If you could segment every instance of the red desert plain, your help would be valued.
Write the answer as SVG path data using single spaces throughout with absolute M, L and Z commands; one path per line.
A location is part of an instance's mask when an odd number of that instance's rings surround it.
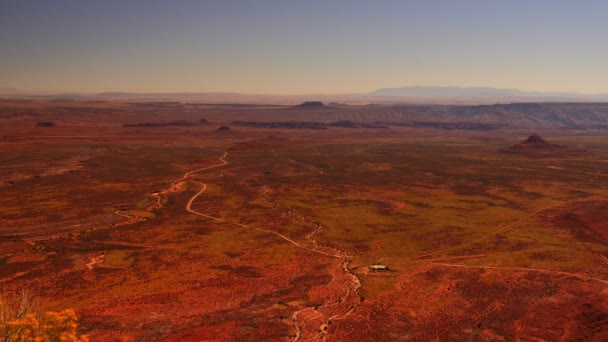
M 94 341 L 481 341 L 604 341 L 608 332 L 608 126 L 591 125 L 607 104 L 525 104 L 451 107 L 390 105 L 354 106 L 309 102 L 299 106 L 271 105 L 218 105 L 180 102 L 76 101 L 40 99 L 0 101 L 0 277 L 3 311 L 26 304 L 35 319 L 73 324 L 62 328 L 76 338 Z M 35 323 L 0 326 L 2 335 Z M 40 314 L 47 311 L 64 316 L 54 318 Z

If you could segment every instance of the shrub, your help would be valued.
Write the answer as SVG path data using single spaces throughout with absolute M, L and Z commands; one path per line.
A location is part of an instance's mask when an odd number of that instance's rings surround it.
M 5 298 L 7 296 L 0 296 L 0 341 L 5 342 L 11 341 L 26 342 L 51 341 L 52 342 L 84 342 L 89 340 L 86 335 L 79 335 L 77 331 L 78 327 L 78 318 L 74 310 L 70 309 L 55 312 L 51 311 L 47 312 L 43 315 L 37 303 L 27 291 L 23 291 L 18 299 Z

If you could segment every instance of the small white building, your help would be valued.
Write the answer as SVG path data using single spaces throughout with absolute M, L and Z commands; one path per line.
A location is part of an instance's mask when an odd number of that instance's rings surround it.
M 388 266 L 379 264 L 374 264 L 369 266 L 369 270 L 374 272 L 387 271 L 389 270 Z

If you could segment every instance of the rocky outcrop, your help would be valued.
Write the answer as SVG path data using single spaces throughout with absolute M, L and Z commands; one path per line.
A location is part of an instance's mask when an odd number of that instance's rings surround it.
M 532 134 L 525 140 L 517 144 L 512 146 L 511 149 L 518 150 L 527 150 L 531 149 L 538 150 L 551 150 L 565 148 L 559 145 L 553 144 L 548 142 L 537 134 Z
M 533 157 L 572 157 L 588 153 L 588 151 L 581 149 L 575 149 L 564 146 L 553 144 L 548 142 L 537 134 L 532 134 L 526 139 L 508 148 L 505 148 L 500 151 L 507 153 L 518 154 Z

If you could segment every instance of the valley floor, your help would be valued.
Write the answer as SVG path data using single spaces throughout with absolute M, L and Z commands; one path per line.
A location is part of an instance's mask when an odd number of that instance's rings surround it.
M 552 340 L 601 340 L 608 335 L 608 234 L 608 137 L 599 133 L 572 131 L 540 132 L 549 142 L 574 147 L 581 153 L 529 155 L 502 152 L 533 132 L 509 130 L 483 132 L 407 127 L 376 128 L 280 129 L 233 127 L 228 131 L 215 131 L 225 121 L 190 127 L 127 127 L 104 120 L 82 122 L 72 117 L 52 117 L 57 127 L 34 127 L 34 118 L 0 126 L 0 280 L 4 297 L 28 288 L 48 311 L 74 307 L 80 318 L 80 329 L 94 340 L 244 341 L 277 340 L 305 341 Z M 386 270 L 374 271 L 372 265 L 387 266 Z

